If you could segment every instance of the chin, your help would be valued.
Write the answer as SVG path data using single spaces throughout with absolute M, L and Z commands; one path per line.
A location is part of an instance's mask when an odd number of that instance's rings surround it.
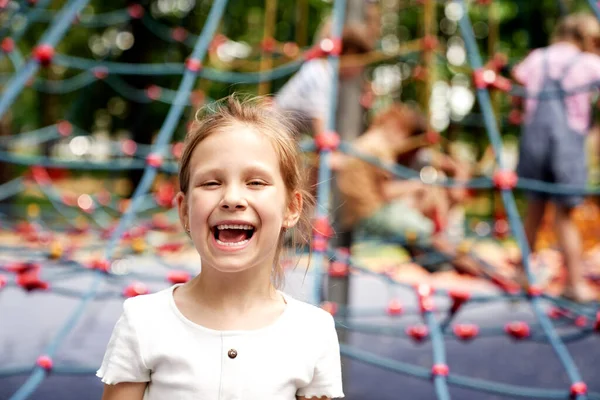
M 261 264 L 243 257 L 237 257 L 233 258 L 218 256 L 220 257 L 213 257 L 202 258 L 202 265 L 222 274 L 238 274 L 250 270 L 256 270 L 256 267 Z

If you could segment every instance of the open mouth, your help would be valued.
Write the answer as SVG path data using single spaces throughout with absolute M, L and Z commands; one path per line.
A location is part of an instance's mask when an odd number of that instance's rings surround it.
M 216 241 L 219 245 L 228 246 L 241 246 L 247 243 L 252 237 L 256 229 L 254 226 L 245 224 L 227 224 L 225 225 L 218 225 L 213 228 L 213 234 Z

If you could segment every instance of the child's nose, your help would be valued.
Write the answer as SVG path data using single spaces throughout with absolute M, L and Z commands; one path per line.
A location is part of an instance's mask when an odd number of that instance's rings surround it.
M 238 210 L 247 208 L 247 203 L 244 197 L 242 190 L 234 185 L 230 185 L 225 190 L 220 204 L 221 208 L 229 210 L 236 209 Z

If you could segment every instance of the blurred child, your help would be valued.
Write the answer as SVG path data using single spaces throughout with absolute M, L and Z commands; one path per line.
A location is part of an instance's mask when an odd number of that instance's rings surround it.
M 180 190 L 176 198 L 181 223 L 198 252 L 202 268 L 198 275 L 185 284 L 177 284 L 156 293 L 127 299 L 121 316 L 114 329 L 98 375 L 105 384 L 103 400 L 224 399 L 259 399 L 280 400 L 327 399 L 343 397 L 339 346 L 333 316 L 320 308 L 303 302 L 279 291 L 283 273 L 279 257 L 282 250 L 284 233 L 300 225 L 308 227 L 310 196 L 305 192 L 300 153 L 289 124 L 274 108 L 258 101 L 242 102 L 232 96 L 211 114 L 201 119 L 186 137 L 179 174 Z
M 364 23 L 366 27 L 367 37 L 371 38 L 373 45 L 376 46 L 381 37 L 382 20 L 381 19 L 381 6 L 377 0 L 364 0 L 363 9 Z M 322 22 L 316 33 L 315 38 L 318 41 L 331 36 L 331 30 L 332 20 L 331 16 L 327 16 Z
M 591 91 L 582 91 L 564 98 L 558 97 L 565 91 L 593 84 L 600 80 L 600 58 L 597 54 L 600 41 L 600 25 L 594 16 L 586 14 L 573 14 L 566 17 L 558 24 L 550 46 L 532 51 L 513 71 L 514 78 L 526 88 L 528 97 L 525 103 L 525 118 L 523 124 L 517 172 L 520 177 L 561 184 L 567 184 L 584 190 L 587 183 L 587 171 L 585 141 L 591 120 Z M 573 209 L 584 200 L 581 195 L 547 195 L 543 193 L 529 192 L 524 224 L 525 231 L 530 248 L 534 251 L 537 235 L 548 201 L 556 204 L 556 231 L 568 273 L 563 296 L 575 301 L 586 302 L 594 299 L 594 294 L 586 284 L 581 270 L 582 260 L 582 245 L 580 235 L 573 219 Z M 534 98 L 541 90 L 554 93 L 539 99 Z M 522 269 L 517 276 L 522 284 L 526 284 Z
M 397 239 L 414 234 L 430 243 L 434 249 L 454 257 L 453 264 L 458 270 L 472 274 L 479 274 L 479 264 L 469 257 L 455 253 L 456 249 L 442 233 L 444 223 L 443 219 L 451 201 L 448 193 L 445 189 L 424 184 L 421 180 L 399 180 L 383 169 L 356 158 L 347 157 L 338 171 L 336 179 L 342 198 L 342 228 L 362 231 L 371 236 L 386 240 Z M 353 147 L 362 155 L 373 157 L 390 166 L 396 164 L 399 159 L 410 165 L 415 165 L 416 158 L 422 157 L 420 161 L 429 163 L 440 161 L 439 165 L 461 177 L 468 177 L 467 172 L 449 158 L 430 150 L 422 151 L 427 142 L 425 135 L 427 123 L 423 115 L 411 107 L 403 104 L 396 104 L 376 116 L 368 130 L 353 143 Z
M 326 58 L 319 58 L 305 62 L 300 69 L 280 90 L 275 97 L 275 104 L 281 109 L 293 112 L 300 123 L 300 128 L 304 134 L 311 136 L 324 130 L 329 106 L 333 76 L 333 72 Z M 373 39 L 369 33 L 369 28 L 366 24 L 355 22 L 350 22 L 343 28 L 341 55 L 344 56 L 365 54 L 373 49 Z M 361 64 L 351 60 L 347 63 L 342 60 L 339 70 L 339 79 L 342 80 L 354 78 L 362 73 L 364 68 Z M 329 28 L 325 26 L 322 33 L 323 38 L 329 37 Z

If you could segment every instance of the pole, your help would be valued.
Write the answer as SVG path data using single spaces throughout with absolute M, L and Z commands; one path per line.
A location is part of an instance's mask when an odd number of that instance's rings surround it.
M 431 114 L 430 103 L 433 85 L 436 79 L 435 63 L 436 64 L 434 51 L 430 49 L 424 52 L 424 64 L 426 71 L 425 83 L 421 101 L 423 108 L 427 112 L 428 121 L 431 121 Z M 436 12 L 437 2 L 434 0 L 426 0 L 424 4 L 423 13 L 423 37 L 434 37 L 437 35 Z
M 277 11 L 277 0 L 266 0 L 264 19 L 265 27 L 264 25 L 263 42 L 265 45 L 267 41 L 274 40 L 274 36 Z M 269 70 L 272 66 L 272 59 L 271 50 L 263 48 L 262 52 L 262 56 L 260 64 L 260 71 L 264 71 Z M 269 93 L 271 86 L 270 81 L 264 81 L 259 84 L 258 91 L 259 95 L 265 95 Z
M 308 0 L 297 0 L 296 7 L 296 14 L 297 16 L 296 21 L 295 32 L 296 42 L 299 47 L 302 48 L 308 44 L 308 29 L 309 7 Z
M 362 91 L 362 77 L 358 76 L 353 78 L 341 80 L 338 87 L 338 105 L 336 119 L 336 125 L 341 141 L 352 141 L 362 133 L 363 123 L 363 110 L 360 103 L 360 99 Z M 342 309 L 346 309 L 349 301 L 350 274 L 343 277 L 329 277 L 327 291 L 330 301 L 340 305 Z M 335 171 L 333 176 L 332 199 L 334 208 L 332 225 L 336 233 L 333 243 L 336 248 L 350 248 L 350 232 L 341 232 L 339 225 L 341 214 L 337 205 L 341 204 L 341 196 L 335 183 Z M 346 21 L 364 21 L 364 0 L 347 0 Z M 350 359 L 344 359 L 342 365 L 342 375 L 344 383 L 349 381 Z M 342 328 L 338 328 L 338 336 L 340 343 L 348 344 L 348 332 Z M 340 317 L 345 319 L 345 311 Z

